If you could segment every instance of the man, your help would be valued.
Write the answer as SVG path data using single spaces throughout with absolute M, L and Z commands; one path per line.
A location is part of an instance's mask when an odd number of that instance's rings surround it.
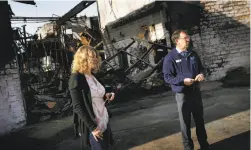
M 209 145 L 207 141 L 207 135 L 204 124 L 203 112 L 203 108 L 199 83 L 204 80 L 204 70 L 198 55 L 194 50 L 188 49 L 190 38 L 187 33 L 183 30 L 176 30 L 173 34 L 171 38 L 173 42 L 174 42 L 176 46 L 165 58 L 163 64 L 164 81 L 171 85 L 172 91 L 176 93 L 175 97 L 177 102 L 181 130 L 184 148 L 186 150 L 193 150 L 194 146 L 193 142 L 191 138 L 191 133 L 190 129 L 191 125 L 191 114 L 192 114 L 195 122 L 196 128 L 196 132 L 199 143 L 202 150 L 209 150 Z

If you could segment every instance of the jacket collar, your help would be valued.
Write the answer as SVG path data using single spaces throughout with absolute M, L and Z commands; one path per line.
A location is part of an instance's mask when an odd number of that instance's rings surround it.
M 180 56 L 181 56 L 181 55 L 176 48 L 173 48 L 172 52 L 175 57 Z M 188 56 L 192 54 L 193 52 L 193 50 L 189 49 L 186 51 L 188 52 Z
M 78 80 L 79 84 L 82 88 L 84 91 L 89 93 L 90 91 L 90 89 L 88 83 L 84 74 L 77 73 Z
M 183 51 L 176 47 L 177 48 L 175 48 L 178 53 L 185 52 L 189 52 L 187 50 Z

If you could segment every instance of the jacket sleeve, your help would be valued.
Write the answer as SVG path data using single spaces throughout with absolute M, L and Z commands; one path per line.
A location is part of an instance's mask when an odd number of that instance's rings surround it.
M 70 87 L 69 85 L 70 94 L 72 99 L 73 107 L 74 112 L 77 113 L 80 118 L 91 131 L 95 130 L 97 128 L 97 124 L 92 120 L 87 110 L 87 107 L 84 101 L 85 101 L 85 97 L 84 97 L 82 92 L 80 88 L 78 86 L 77 81 L 70 81 L 71 85 Z M 69 80 L 77 80 L 72 78 Z
M 206 73 L 205 75 L 205 69 L 203 65 L 199 56 L 197 55 L 198 60 L 198 64 L 199 74 L 203 74 L 205 77 Z
M 181 76 L 178 76 L 175 69 L 173 61 L 167 56 L 164 59 L 163 66 L 162 71 L 163 69 L 164 78 L 165 82 L 172 85 L 184 85 L 184 81 L 185 77 Z

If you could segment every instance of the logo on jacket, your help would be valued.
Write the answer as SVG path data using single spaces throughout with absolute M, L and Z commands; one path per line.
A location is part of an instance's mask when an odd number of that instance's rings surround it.
M 178 63 L 181 62 L 181 59 L 177 59 L 179 60 L 175 60 L 177 64 Z
M 190 58 L 191 61 L 194 65 L 196 62 L 196 60 L 194 56 L 193 56 L 191 57 Z

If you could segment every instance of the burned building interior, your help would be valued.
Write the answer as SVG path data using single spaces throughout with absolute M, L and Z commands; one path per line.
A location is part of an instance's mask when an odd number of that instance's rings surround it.
M 72 102 L 68 88 L 68 83 L 74 54 L 81 45 L 89 45 L 95 48 L 99 55 L 102 61 L 100 71 L 96 74 L 105 84 L 105 88 L 109 91 L 113 91 L 117 94 L 116 101 L 110 105 L 115 105 L 120 102 L 126 101 L 135 95 L 139 96 L 166 91 L 170 91 L 170 86 L 163 81 L 162 65 L 164 58 L 171 50 L 174 46 L 171 39 L 172 33 L 177 29 L 185 29 L 191 36 L 191 40 L 190 47 L 194 49 L 201 57 L 206 70 L 207 80 L 222 82 L 224 87 L 235 86 L 250 86 L 250 60 L 246 57 L 250 55 L 250 42 L 248 42 L 250 31 L 250 18 L 247 22 L 241 23 L 233 19 L 223 18 L 221 13 L 213 14 L 217 10 L 210 11 L 216 3 L 225 11 L 231 11 L 223 7 L 234 7 L 234 2 L 174 1 L 152 1 L 120 17 L 112 11 L 107 16 L 101 5 L 106 2 L 98 1 L 82 1 L 62 16 L 46 17 L 21 17 L 13 11 L 7 1 L 0 1 L 0 53 L 0 92 L 6 89 L 7 95 L 1 94 L 9 99 L 8 86 L 20 85 L 21 94 L 20 99 L 24 108 L 25 124 L 33 124 L 47 120 L 64 116 L 68 116 L 72 114 Z M 50 22 L 37 29 L 36 34 L 27 33 L 25 25 L 21 27 L 12 27 L 11 23 L 21 21 L 36 21 L 38 20 L 45 20 Z M 77 14 L 95 3 L 97 3 L 98 9 L 98 16 L 94 16 L 90 17 L 84 16 L 77 17 Z M 15 1 L 28 5 L 35 5 L 35 1 Z M 234 53 L 231 50 L 232 43 L 236 44 L 239 51 Z M 12 80 L 13 78 L 20 81 L 14 84 L 6 80 Z M 219 44 L 227 45 L 227 49 Z M 247 18 L 236 16 L 244 20 Z M 240 36 L 239 40 L 233 36 Z M 3 107 L 9 108 L 11 106 L 7 105 Z M 14 87 L 14 91 L 20 88 Z M 244 11 L 245 16 L 249 16 L 250 12 L 246 15 Z M 10 75 L 12 78 L 6 78 Z
M 109 30 L 116 29 L 135 20 L 163 10 L 165 20 L 163 24 L 168 33 L 172 33 L 175 30 L 181 28 L 188 29 L 189 34 L 197 34 L 200 30 L 200 17 L 202 9 L 200 2 L 163 2 L 157 1 L 147 5 L 131 13 L 115 22 L 110 23 L 107 25 L 104 33 L 101 32 L 98 16 L 94 17 L 73 17 L 78 13 L 89 6 L 95 1 L 83 1 L 73 8 L 62 17 L 33 17 L 15 17 L 7 2 L 1 2 L 1 18 L 5 23 L 1 23 L 1 44 L 4 47 L 5 55 L 1 55 L 1 67 L 4 72 L 5 65 L 15 60 L 14 63 L 18 64 L 21 82 L 21 85 L 25 100 L 27 113 L 44 115 L 53 113 L 57 114 L 71 109 L 71 102 L 67 88 L 67 84 L 74 53 L 80 45 L 91 45 L 98 51 L 102 59 L 102 68 L 98 75 L 103 79 L 107 87 L 119 92 L 127 88 L 143 87 L 147 89 L 151 89 L 155 86 L 166 86 L 162 79 L 161 67 L 163 59 L 171 48 L 173 46 L 170 35 L 166 35 L 162 38 L 149 39 L 151 30 L 155 28 L 154 24 L 151 26 L 141 25 L 141 31 L 138 35 L 139 38 L 129 37 L 131 41 L 122 47 L 107 47 L 114 44 L 119 38 L 114 39 L 109 36 Z M 40 28 L 34 36 L 27 33 L 24 26 L 21 28 L 11 28 L 10 21 L 31 20 L 34 19 L 47 19 L 51 21 Z M 146 43 L 151 46 L 140 45 L 135 49 L 138 53 L 128 51 L 132 45 L 140 42 Z M 125 35 L 121 29 L 119 35 L 122 39 Z M 149 81 L 154 79 L 154 82 Z M 150 60 L 151 56 L 153 60 Z

